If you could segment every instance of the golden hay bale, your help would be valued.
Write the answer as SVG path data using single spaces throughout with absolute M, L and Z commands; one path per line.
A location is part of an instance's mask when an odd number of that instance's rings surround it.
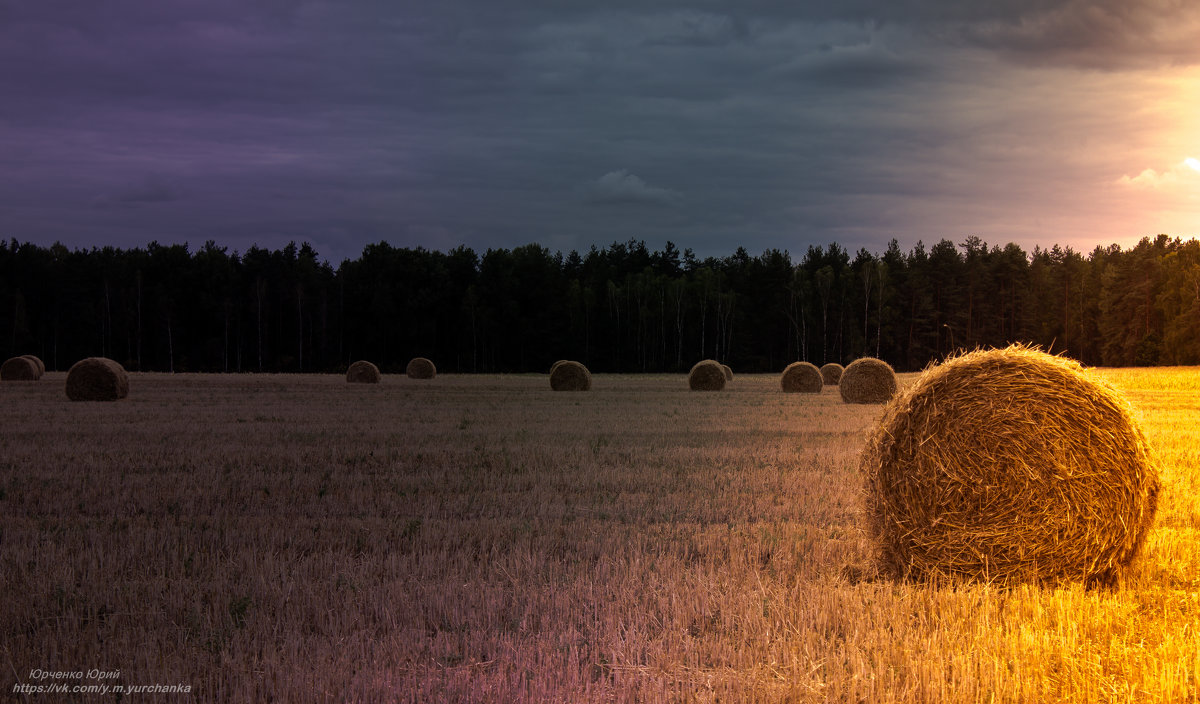
M 352 383 L 379 383 L 381 379 L 381 375 L 379 370 L 376 365 L 368 361 L 363 360 L 359 360 L 349 366 L 346 377 L 347 382 Z
M 718 362 L 710 359 L 697 362 L 690 371 L 688 377 L 689 388 L 693 390 L 710 391 L 719 391 L 723 389 L 727 380 L 724 372 Z
M 1032 581 L 1050 584 L 1062 581 L 1109 582 L 1135 557 L 1157 510 L 1158 473 L 1147 444 L 1125 399 L 1074 361 L 1016 345 L 1005 349 L 970 352 L 928 369 L 889 405 L 862 458 L 869 533 L 877 544 L 880 572 L 897 578 L 964 577 L 1007 583 Z
M 433 362 L 426 358 L 422 357 L 416 357 L 409 362 L 406 368 L 406 373 L 409 378 L 416 379 L 433 379 L 436 375 L 436 368 Z
M 125 369 L 118 363 L 111 359 L 100 357 L 90 357 L 76 362 L 68 371 L 65 388 L 67 397 L 73 401 L 115 401 L 126 397 L 128 393 L 128 376 Z
M 46 370 L 44 362 L 38 357 L 34 355 L 30 355 L 20 355 L 25 358 L 26 358 L 35 363 L 38 369 L 38 374 L 39 378 L 45 374 Z
M 819 370 L 825 385 L 838 385 L 841 377 L 844 372 L 844 368 L 840 364 L 831 362 L 824 365 Z
M 824 384 L 820 370 L 814 364 L 804 361 L 790 363 L 781 374 L 781 387 L 784 392 L 819 393 L 822 389 Z
M 586 391 L 591 389 L 591 375 L 588 369 L 581 363 L 574 361 L 563 361 L 556 363 L 550 375 L 551 388 L 556 391 Z
M 726 378 L 726 381 L 732 381 L 733 377 L 733 372 L 729 366 L 725 364 L 721 364 L 722 370 Z
M 7 360 L 0 366 L 0 380 L 7 381 L 37 381 L 41 376 L 37 364 L 27 357 L 21 357 L 14 357 Z
M 844 403 L 885 403 L 895 395 L 897 390 L 897 382 L 895 373 L 891 366 L 884 362 L 875 358 L 865 357 L 856 360 L 845 368 L 839 380 L 839 390 Z

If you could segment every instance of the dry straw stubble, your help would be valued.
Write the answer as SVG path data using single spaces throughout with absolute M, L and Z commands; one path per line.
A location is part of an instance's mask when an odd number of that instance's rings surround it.
M 970 352 L 928 369 L 889 405 L 862 458 L 869 532 L 877 545 L 881 572 L 898 578 L 967 578 L 1004 583 L 1110 582 L 1135 557 L 1152 522 L 1157 503 L 1158 473 L 1146 441 L 1124 397 L 1074 362 L 1018 345 L 1007 349 Z
M 786 367 L 781 376 L 781 387 L 784 392 L 819 393 L 824 385 L 821 372 L 814 364 L 804 361 L 798 361 L 790 364 Z
M 359 360 L 350 365 L 347 372 L 346 379 L 348 383 L 379 383 L 381 379 L 380 371 L 376 365 L 366 360 Z
M 709 359 L 696 363 L 690 371 L 688 377 L 688 382 L 690 390 L 711 391 L 718 391 L 723 390 L 727 381 L 725 373 L 717 361 Z
M 0 380 L 7 381 L 35 381 L 39 379 L 41 375 L 35 362 L 26 357 L 14 357 L 5 361 L 0 367 Z
M 118 363 L 111 359 L 100 357 L 93 357 L 80 360 L 73 365 L 68 372 L 65 387 L 66 394 L 71 401 L 114 401 L 125 398 L 128 393 L 128 376 L 125 369 Z
M 423 357 L 416 357 L 409 362 L 406 368 L 406 373 L 409 378 L 416 379 L 433 379 L 436 375 L 436 367 L 432 361 Z
M 840 364 L 831 362 L 824 365 L 819 369 L 825 385 L 838 385 L 844 369 Z
M 591 375 L 588 369 L 583 364 L 576 361 L 561 361 L 555 364 L 550 375 L 550 384 L 552 389 L 556 391 L 588 391 L 591 387 Z
M 841 376 L 838 384 L 841 397 L 846 403 L 885 403 L 895 395 L 898 387 L 895 373 L 891 366 L 881 360 L 874 358 L 866 357 L 856 360 L 846 367 Z

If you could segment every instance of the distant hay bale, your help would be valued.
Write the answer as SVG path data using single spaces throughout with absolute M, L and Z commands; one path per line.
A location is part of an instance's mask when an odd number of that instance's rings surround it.
M 845 368 L 839 380 L 839 391 L 844 402 L 868 404 L 877 403 L 885 403 L 895 395 L 897 390 L 897 382 L 895 373 L 891 366 L 884 362 L 875 358 L 865 357 L 856 360 Z
M 724 374 L 727 382 L 733 380 L 733 374 L 732 370 L 729 366 L 725 364 L 721 364 L 721 367 Z
M 359 360 L 349 366 L 346 377 L 347 382 L 352 383 L 379 383 L 381 379 L 381 375 L 377 366 L 369 361 Z
M 719 391 L 724 388 L 727 380 L 725 373 L 718 362 L 710 359 L 697 362 L 690 371 L 688 377 L 689 388 L 693 390 L 708 391 Z
M 784 392 L 818 393 L 822 390 L 824 383 L 821 372 L 814 364 L 804 361 L 798 361 L 790 364 L 786 367 L 781 376 L 781 387 Z
M 862 457 L 869 533 L 877 545 L 880 573 L 900 578 L 961 577 L 1006 583 L 1082 581 L 1088 583 L 1111 583 L 1121 568 L 1133 561 L 1154 518 L 1159 481 L 1152 454 L 1125 398 L 1073 361 L 1016 345 L 1005 349 L 970 352 L 930 368 L 889 404 Z
M 39 357 L 32 355 L 26 354 L 28 355 L 21 355 L 21 356 L 30 360 L 35 363 L 38 369 L 38 374 L 39 378 L 45 374 L 46 370 L 45 364 Z
M 824 385 L 838 385 L 844 370 L 841 364 L 831 362 L 824 365 L 820 368 L 820 373 L 823 379 Z
M 76 362 L 68 371 L 65 388 L 67 397 L 73 401 L 115 401 L 126 397 L 128 393 L 128 376 L 125 369 L 118 363 L 111 359 L 100 357 L 90 357 Z
M 406 368 L 406 373 L 409 378 L 416 379 L 433 379 L 436 375 L 436 368 L 433 362 L 426 358 L 422 357 L 416 357 L 409 362 Z
M 555 364 L 550 375 L 550 384 L 552 389 L 556 391 L 588 391 L 591 387 L 591 375 L 589 371 L 581 362 L 563 360 Z
M 27 357 L 24 356 L 20 357 L 14 357 L 7 360 L 0 366 L 0 380 L 7 381 L 35 381 L 39 379 L 41 375 L 38 367 L 36 363 Z

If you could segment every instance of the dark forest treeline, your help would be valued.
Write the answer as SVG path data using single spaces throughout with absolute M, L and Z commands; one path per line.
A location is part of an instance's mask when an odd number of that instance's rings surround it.
M 0 334 L 9 354 L 37 353 L 54 369 L 64 369 L 80 357 L 110 356 L 134 371 L 340 371 L 356 358 L 375 361 L 384 371 L 400 371 L 412 356 L 429 356 L 443 372 L 543 372 L 557 358 L 579 359 L 597 372 L 681 371 L 702 358 L 716 358 L 743 372 L 777 372 L 792 360 L 844 363 L 866 354 L 887 360 L 899 370 L 916 370 L 958 348 L 1031 342 L 1090 364 L 1115 366 L 1200 363 L 1200 242 L 1158 235 L 1126 251 L 1115 245 L 1083 254 L 1058 246 L 1026 252 L 1016 244 L 990 247 L 974 236 L 957 245 L 947 240 L 903 252 L 894 239 L 883 253 L 848 252 L 837 244 L 809 248 L 798 261 L 774 248 L 754 257 L 741 248 L 728 257 L 700 259 L 670 243 L 658 252 L 635 240 L 563 255 L 534 244 L 478 254 L 461 246 L 446 253 L 373 244 L 334 270 L 307 244 L 271 251 L 254 247 L 239 255 L 209 242 L 193 253 L 186 245 L 81 250 L 0 242 Z

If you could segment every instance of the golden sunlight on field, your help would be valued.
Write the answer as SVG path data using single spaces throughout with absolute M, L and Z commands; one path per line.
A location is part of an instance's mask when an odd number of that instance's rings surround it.
M 112 404 L 69 403 L 62 373 L 0 387 L 0 636 L 5 693 L 42 671 L 119 671 L 119 683 L 188 683 L 197 700 L 457 701 L 1176 702 L 1200 698 L 1200 371 L 1178 368 L 1102 371 L 1131 401 L 1162 464 L 1160 508 L 1140 562 L 1112 589 L 938 585 L 869 579 L 857 458 L 882 407 L 843 403 L 835 386 L 816 394 L 782 394 L 778 375 L 737 374 L 720 393 L 689 392 L 684 375 L 594 375 L 590 393 L 554 393 L 545 375 L 439 376 L 423 382 L 386 374 L 380 384 L 347 384 L 342 376 L 130 375 L 128 399 Z

